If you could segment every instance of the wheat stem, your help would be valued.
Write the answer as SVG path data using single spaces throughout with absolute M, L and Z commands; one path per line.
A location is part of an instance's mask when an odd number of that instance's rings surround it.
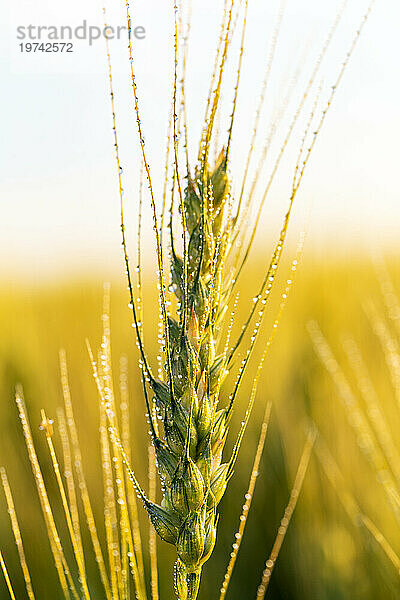
M 311 456 L 312 451 L 317 434 L 314 428 L 309 433 L 303 451 L 298 468 L 288 504 L 286 508 L 269 558 L 266 562 L 260 585 L 257 591 L 256 600 L 263 600 L 265 596 L 271 577 L 289 525 L 298 501 Z

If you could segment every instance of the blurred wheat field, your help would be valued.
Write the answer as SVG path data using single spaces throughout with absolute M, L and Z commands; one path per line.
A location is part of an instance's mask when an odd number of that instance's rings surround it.
M 212 598 L 224 600 L 237 553 L 240 549 L 227 598 L 302 598 L 395 598 L 399 596 L 400 454 L 396 435 L 400 421 L 400 304 L 396 316 L 385 309 L 377 264 L 348 254 L 345 259 L 303 253 L 304 232 L 295 250 L 285 243 L 294 205 L 312 154 L 374 4 L 371 0 L 360 17 L 328 86 L 319 82 L 321 65 L 327 66 L 348 2 L 341 2 L 303 81 L 295 71 L 281 87 L 262 150 L 259 118 L 273 95 L 269 82 L 286 3 L 280 0 L 266 57 L 265 73 L 256 110 L 241 187 L 231 148 L 246 43 L 249 2 L 225 2 L 210 85 L 205 87 L 206 108 L 200 136 L 198 153 L 186 104 L 187 72 L 198 73 L 188 51 L 192 11 L 173 2 L 171 104 L 169 108 L 164 180 L 153 169 L 156 156 L 145 148 L 146 112 L 141 109 L 143 87 L 136 85 L 136 51 L 132 42 L 130 6 L 127 0 L 128 65 L 141 160 L 129 160 L 123 140 L 132 133 L 120 109 L 118 64 L 108 40 L 108 15 L 103 8 L 111 124 L 120 206 L 120 222 L 125 278 L 118 267 L 111 278 L 111 331 L 109 325 L 109 284 L 103 285 L 97 273 L 32 284 L 19 280 L 0 285 L 0 387 L 3 400 L 0 409 L 0 598 L 113 600 L 146 597 L 150 589 L 153 600 Z M 262 227 L 262 252 L 247 261 L 259 238 L 263 205 L 280 197 L 272 186 L 287 148 L 290 167 L 288 204 L 277 241 Z M 363 397 L 359 409 L 354 398 L 365 391 L 348 359 L 352 352 L 348 335 L 357 340 L 374 386 L 386 436 L 374 443 L 379 419 Z M 134 232 L 125 209 L 125 191 L 132 191 L 127 167 L 140 162 L 136 253 L 128 239 Z M 143 202 L 148 194 L 151 210 L 144 220 L 154 231 L 152 252 L 142 225 Z M 249 475 L 258 484 L 243 543 L 243 528 L 252 495 Z M 389 273 L 398 288 L 397 256 L 388 259 Z M 386 318 L 396 337 L 379 340 Z M 255 465 L 268 422 L 267 442 L 260 466 Z M 20 524 L 30 575 L 27 569 L 15 513 Z M 144 547 L 144 572 L 138 529 L 138 518 Z M 172 279 L 165 279 L 167 254 Z M 234 92 L 232 108 L 225 87 Z M 217 510 L 233 472 L 229 491 Z M 248 111 L 244 106 L 242 123 L 248 123 Z M 74 416 L 69 407 L 69 380 Z M 130 256 L 138 260 L 131 270 Z
M 321 260 L 308 255 L 305 259 L 266 364 L 254 412 L 229 493 L 223 501 L 221 522 L 214 557 L 207 566 L 199 597 L 212 599 L 221 585 L 245 493 L 265 402 L 272 399 L 273 411 L 253 506 L 229 594 L 232 599 L 252 597 L 271 548 L 293 480 L 309 416 L 313 419 L 342 472 L 348 490 L 389 540 L 397 554 L 400 550 L 399 527 L 386 504 L 385 495 L 364 455 L 359 450 L 356 438 L 337 394 L 314 352 L 305 326 L 310 319 L 316 319 L 346 372 L 342 335 L 351 334 L 360 345 L 395 440 L 400 425 L 399 414 L 390 385 L 390 378 L 383 355 L 362 307 L 369 298 L 383 311 L 377 276 L 370 262 L 355 258 L 349 261 Z M 36 595 L 43 600 L 57 598 L 58 585 L 50 551 L 14 399 L 15 384 L 22 383 L 41 464 L 50 498 L 59 498 L 43 432 L 39 431 L 41 407 L 51 419 L 56 417 L 56 408 L 62 404 L 58 359 L 59 348 L 66 348 L 73 404 L 79 432 L 86 476 L 100 535 L 102 540 L 102 478 L 99 457 L 99 429 L 97 396 L 85 345 L 85 338 L 98 345 L 101 336 L 102 284 L 89 279 L 80 281 L 39 285 L 34 288 L 20 284 L 4 285 L 0 291 L 0 391 L 0 465 L 6 466 L 14 497 Z M 317 460 L 313 457 L 305 484 L 269 589 L 270 598 L 360 599 L 400 597 L 398 575 L 370 534 L 350 520 Z M 112 284 L 111 313 L 114 370 L 117 375 L 120 355 L 128 356 L 131 421 L 133 436 L 132 463 L 145 488 L 147 471 L 145 410 L 137 362 L 138 358 L 127 305 L 129 297 L 119 280 Z M 0 494 L 0 540 L 10 574 L 16 582 L 16 598 L 25 598 L 18 559 L 3 494 Z M 144 280 L 145 338 L 149 344 L 158 323 L 153 323 L 156 303 L 153 281 Z M 168 574 L 173 559 L 169 548 L 164 543 L 160 561 L 160 595 L 163 600 L 173 596 Z M 259 255 L 241 282 L 242 301 L 246 300 L 263 263 Z M 104 598 L 100 585 L 96 591 L 95 559 L 88 560 L 89 583 L 96 598 Z M 400 272 L 396 256 L 387 261 L 395 286 L 400 290 Z M 239 424 L 250 392 L 250 381 L 241 391 L 241 408 L 234 417 Z M 62 534 L 66 529 L 59 500 L 52 504 Z M 148 523 L 141 509 L 141 523 L 147 545 Z M 275 313 L 271 309 L 269 322 L 261 339 L 265 340 Z M 4 582 L 0 578 L 0 598 L 8 597 Z M 86 531 L 83 544 L 91 550 Z M 239 324 L 244 315 L 237 314 Z M 258 360 L 253 358 L 253 371 Z M 65 547 L 67 555 L 73 551 Z

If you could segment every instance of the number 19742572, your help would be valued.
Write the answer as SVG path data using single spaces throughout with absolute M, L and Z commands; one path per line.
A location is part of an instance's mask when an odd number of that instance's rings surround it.
M 53 43 L 49 42 L 45 43 L 33 42 L 25 42 L 19 44 L 20 52 L 45 52 L 49 53 L 66 52 L 73 52 L 73 43 L 69 42 L 59 42 Z

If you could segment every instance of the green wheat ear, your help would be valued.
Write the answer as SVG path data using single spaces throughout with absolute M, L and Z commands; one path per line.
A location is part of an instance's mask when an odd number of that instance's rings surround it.
M 177 108 L 178 33 L 179 29 L 178 8 L 175 0 L 174 69 L 173 96 L 169 136 L 174 155 L 173 182 L 169 221 L 171 294 L 175 296 L 177 311 L 173 316 L 167 312 L 167 287 L 164 280 L 166 270 L 162 241 L 167 185 L 164 186 L 163 209 L 159 226 L 150 168 L 146 155 L 133 65 L 129 5 L 126 0 L 132 85 L 142 159 L 148 182 L 157 248 L 158 275 L 165 365 L 156 378 L 149 364 L 142 338 L 142 326 L 134 296 L 125 236 L 121 172 L 116 131 L 111 69 L 109 61 L 116 152 L 120 190 L 123 245 L 133 316 L 141 358 L 147 413 L 162 490 L 161 505 L 149 501 L 132 473 L 132 478 L 155 530 L 162 539 L 176 547 L 175 588 L 179 600 L 195 600 L 198 596 L 202 567 L 211 555 L 215 543 L 218 519 L 218 507 L 232 474 L 253 404 L 258 379 L 236 442 L 228 459 L 222 458 L 237 396 L 257 340 L 280 262 L 292 208 L 318 134 L 370 9 L 364 18 L 343 64 L 308 147 L 304 145 L 313 125 L 316 102 L 306 128 L 294 174 L 288 210 L 267 271 L 236 343 L 229 349 L 224 326 L 226 311 L 252 246 L 262 207 L 271 185 L 269 181 L 257 214 L 256 222 L 243 257 L 232 256 L 236 241 L 244 238 L 254 183 L 248 200 L 241 212 L 244 180 L 236 214 L 229 173 L 229 157 L 241 70 L 247 20 L 248 0 L 244 3 L 241 42 L 232 114 L 226 145 L 213 163 L 210 157 L 223 77 L 232 31 L 236 24 L 233 12 L 235 2 L 227 0 L 211 88 L 207 104 L 205 124 L 199 148 L 197 163 L 192 170 L 189 165 L 183 74 L 182 81 L 182 100 L 186 153 L 186 186 L 183 188 L 178 155 L 180 117 Z M 221 406 L 221 390 L 224 379 L 232 367 L 235 354 L 251 327 L 251 340 L 228 400 Z M 272 174 L 272 179 L 342 14 L 341 9 L 322 50 L 285 139 Z M 180 219 L 176 225 L 174 217 L 174 196 L 178 197 Z M 248 156 L 250 162 L 254 146 L 254 134 Z M 157 414 L 162 423 L 162 433 L 158 430 Z M 179 250 L 175 241 L 181 237 L 183 241 Z M 152 390 L 152 403 L 148 397 L 148 388 Z M 182 65 L 186 68 L 186 55 Z

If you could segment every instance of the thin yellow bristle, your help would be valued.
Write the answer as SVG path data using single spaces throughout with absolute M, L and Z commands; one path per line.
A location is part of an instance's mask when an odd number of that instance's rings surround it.
M 35 600 L 35 597 L 32 585 L 29 569 L 27 563 L 20 529 L 15 509 L 13 497 L 5 469 L 1 466 L 0 471 L 0 475 L 5 495 L 13 532 L 19 556 L 20 563 L 24 577 L 25 585 L 29 600 Z
M 87 584 L 84 557 L 81 551 L 81 547 L 77 540 L 66 495 L 63 483 L 57 457 L 52 439 L 53 431 L 52 421 L 47 418 L 44 410 L 42 410 L 41 415 L 42 419 L 41 424 L 41 428 L 45 433 L 50 453 L 54 472 L 56 476 L 57 483 L 61 497 L 62 503 L 73 548 L 74 554 L 78 568 L 83 593 L 86 600 L 90 600 L 89 590 Z
M 66 599 L 70 598 L 70 589 L 76 600 L 80 600 L 79 599 L 67 562 L 65 558 L 60 539 L 54 519 L 36 452 L 31 432 L 21 388 L 19 387 L 16 393 L 16 401 L 22 425 L 23 431 L 30 460 L 37 487 L 48 535 L 58 575 L 63 593 Z
M 64 412 L 62 409 L 57 409 L 57 424 L 62 446 L 64 466 L 64 476 L 67 484 L 68 502 L 72 520 L 76 543 L 79 548 L 79 552 L 83 560 L 84 557 L 84 553 L 81 536 L 79 514 L 75 484 L 73 473 L 72 457 L 71 452 Z
M 0 551 L 0 564 L 6 583 L 10 596 L 12 600 L 16 600 L 16 599 L 12 586 L 8 571 L 1 550 Z
M 159 600 L 158 571 L 157 548 L 157 535 L 154 527 L 150 523 L 149 532 L 149 549 L 151 573 L 151 586 L 152 600 Z M 150 445 L 149 450 L 149 501 L 156 503 L 156 467 L 154 446 Z
M 65 351 L 61 350 L 59 355 L 60 361 L 61 382 L 62 386 L 65 410 L 70 434 L 74 460 L 74 464 L 86 519 L 91 538 L 95 556 L 107 600 L 112 600 L 111 590 L 101 547 L 99 540 L 91 503 L 89 494 L 83 469 L 83 463 L 75 420 L 72 405 L 68 377 L 66 357 Z
M 266 406 L 257 446 L 256 452 L 250 477 L 249 484 L 245 497 L 245 502 L 243 505 L 238 531 L 235 535 L 235 540 L 230 557 L 229 563 L 226 571 L 220 592 L 220 600 L 225 598 L 235 565 L 243 538 L 253 498 L 258 475 L 260 463 L 262 456 L 266 439 L 272 406 L 272 402 L 268 402 Z

